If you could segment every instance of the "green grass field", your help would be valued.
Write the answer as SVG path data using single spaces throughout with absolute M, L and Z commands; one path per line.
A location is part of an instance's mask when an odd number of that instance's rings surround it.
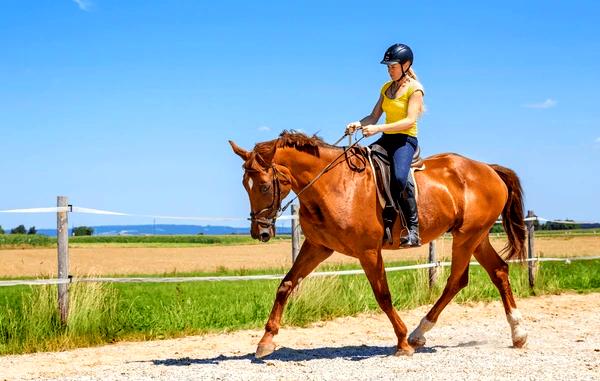
M 71 286 L 71 316 L 66 328 L 59 324 L 56 308 L 56 286 L 49 286 L 0 288 L 0 354 L 19 353 L 63 349 L 131 339 L 140 340 L 183 336 L 184 335 L 263 327 L 272 306 L 278 281 L 239 281 L 235 282 L 210 282 L 167 284 L 107 284 L 79 283 Z M 284 316 L 284 324 L 302 326 L 312 322 L 369 311 L 377 311 L 378 307 L 364 275 L 308 278 L 290 300 Z M 600 291 L 600 260 L 567 263 L 541 262 L 534 294 L 551 294 L 565 291 L 594 292 Z M 427 286 L 427 269 L 388 273 L 394 304 L 398 309 L 407 309 L 434 302 L 441 293 L 447 273 L 442 273 L 436 289 L 430 292 Z M 454 299 L 459 302 L 499 300 L 499 294 L 481 267 L 473 266 L 470 271 L 470 284 Z M 519 303 L 526 304 L 521 298 L 532 295 L 527 284 L 527 267 L 513 264 L 511 268 L 511 282 Z M 234 275 L 266 272 L 264 271 L 219 271 L 220 275 Z M 351 265 L 334 267 L 338 269 L 356 268 Z M 404 262 L 387 264 L 393 266 L 408 264 Z M 210 275 L 196 273 L 192 276 Z M 332 266 L 320 270 L 332 270 Z
M 216 236 L 204 235 L 177 235 L 161 236 L 157 235 L 155 236 L 77 236 L 69 237 L 69 243 L 70 247 L 118 246 L 119 247 L 188 247 L 214 245 L 236 245 L 259 244 L 259 242 L 253 239 L 248 235 L 220 235 Z M 47 247 L 52 248 L 57 246 L 57 240 L 55 237 L 51 237 L 40 235 L 11 235 L 0 235 L 0 249 L 17 248 L 34 248 Z M 289 235 L 281 235 L 272 238 L 271 243 L 275 242 L 288 241 L 291 239 Z

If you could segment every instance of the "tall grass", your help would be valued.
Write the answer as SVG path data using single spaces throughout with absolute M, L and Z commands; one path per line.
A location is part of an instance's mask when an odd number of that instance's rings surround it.
M 240 281 L 231 282 L 164 284 L 75 284 L 70 287 L 71 313 L 67 327 L 61 326 L 58 317 L 55 286 L 8 288 L 0 289 L 0 354 L 62 349 L 128 339 L 154 339 L 209 332 L 263 327 L 273 304 L 278 281 Z M 330 277 L 308 277 L 290 299 L 284 315 L 283 324 L 303 326 L 312 322 L 369 311 L 380 311 L 365 275 Z M 600 291 L 600 260 L 567 263 L 541 263 L 534 292 L 538 294 L 559 293 L 564 291 L 591 292 Z M 393 272 L 387 275 L 394 306 L 400 310 L 433 303 L 439 296 L 445 284 L 448 269 L 443 269 L 436 287 L 430 291 L 428 287 L 428 271 L 424 270 Z M 481 267 L 473 266 L 470 271 L 470 285 L 458 294 L 455 301 L 460 302 L 499 300 L 498 292 Z M 530 296 L 526 266 L 511 265 L 511 281 L 515 295 L 520 298 Z M 527 300 L 518 300 L 519 304 L 525 312 Z
M 50 286 L 22 287 L 20 302 L 17 298 L 6 296 L 3 302 L 7 303 L 9 298 L 13 303 L 2 306 L 4 310 L 0 314 L 0 354 L 9 353 L 20 353 L 53 350 L 98 344 L 112 341 L 117 335 L 120 330 L 117 317 L 117 296 L 114 288 L 106 284 L 92 283 L 79 283 L 71 286 L 69 292 L 70 314 L 66 325 L 61 324 L 57 304 L 57 286 Z

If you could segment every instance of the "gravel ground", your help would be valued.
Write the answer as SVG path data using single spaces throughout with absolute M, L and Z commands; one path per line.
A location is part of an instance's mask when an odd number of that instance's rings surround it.
M 528 345 L 522 349 L 511 348 L 510 330 L 499 302 L 462 305 L 452 304 L 443 312 L 437 325 L 427 336 L 429 342 L 411 357 L 393 357 L 395 340 L 391 326 L 384 314 L 368 314 L 319 323 L 307 328 L 283 328 L 275 340 L 280 346 L 275 353 L 263 360 L 255 360 L 253 353 L 263 330 L 249 330 L 226 334 L 197 336 L 171 340 L 125 343 L 62 352 L 0 357 L 0 380 L 41 379 L 72 380 L 301 380 L 398 379 L 422 380 L 491 379 L 567 380 L 600 380 L 600 293 L 584 295 L 571 294 L 523 299 L 518 301 L 529 333 Z M 422 307 L 414 310 L 401 312 L 401 316 L 412 330 L 428 308 Z

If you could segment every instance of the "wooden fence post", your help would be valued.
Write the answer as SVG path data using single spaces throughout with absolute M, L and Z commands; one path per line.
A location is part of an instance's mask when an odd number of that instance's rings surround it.
M 292 262 L 295 262 L 300 250 L 300 241 L 301 227 L 299 221 L 299 216 L 298 209 L 297 205 L 293 204 L 292 203 L 291 208 L 292 221 L 291 223 L 292 233 L 291 231 L 292 239 Z
M 535 251 L 534 240 L 535 236 L 534 229 L 534 219 L 530 220 L 526 220 L 526 224 L 528 232 L 528 265 L 529 285 L 532 290 L 534 287 L 535 281 L 535 277 L 537 270 L 537 263 L 533 260 L 535 257 Z M 528 209 L 527 218 L 532 218 L 536 217 L 534 211 Z
M 69 268 L 68 245 L 68 211 L 57 211 L 57 230 L 58 264 L 58 279 L 69 279 Z M 58 284 L 58 305 L 60 313 L 60 319 L 63 324 L 67 323 L 69 304 L 68 283 Z M 58 196 L 57 201 L 57 207 L 68 207 L 68 198 L 64 196 Z
M 432 290 L 436 282 L 438 273 L 438 269 L 437 266 L 435 267 L 430 267 L 429 270 L 429 288 Z M 436 263 L 436 259 L 435 240 L 434 240 L 429 243 L 429 252 L 428 263 Z

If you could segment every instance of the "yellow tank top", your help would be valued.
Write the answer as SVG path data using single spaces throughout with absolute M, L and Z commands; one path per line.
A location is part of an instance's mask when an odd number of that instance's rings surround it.
M 381 94 L 383 98 L 382 108 L 386 115 L 385 123 L 393 123 L 405 118 L 407 115 L 409 98 L 415 91 L 420 90 L 424 93 L 423 86 L 418 81 L 411 79 L 406 85 L 405 90 L 395 99 L 390 99 L 385 93 L 392 83 L 392 80 L 384 84 L 381 90 Z M 403 131 L 395 132 L 384 132 L 384 134 L 398 134 L 400 133 L 409 135 L 417 138 L 417 124 L 416 120 L 412 127 Z

